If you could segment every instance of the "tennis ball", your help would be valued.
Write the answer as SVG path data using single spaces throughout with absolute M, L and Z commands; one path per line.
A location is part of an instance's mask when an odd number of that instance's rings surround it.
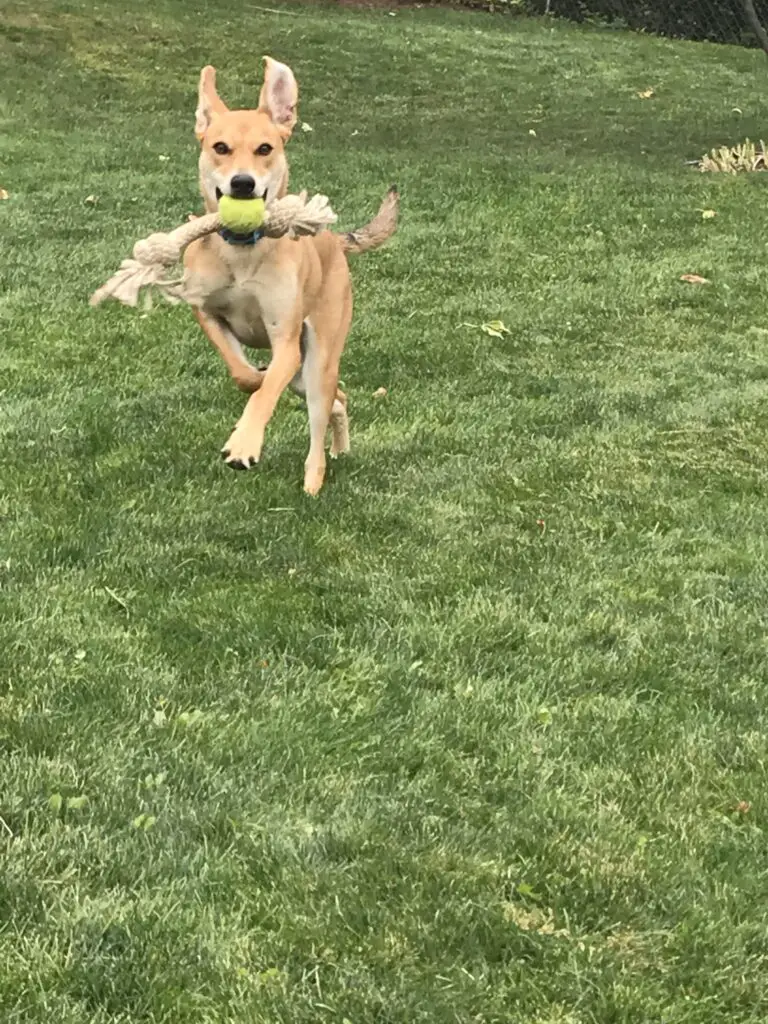
M 219 213 L 224 226 L 234 232 L 240 234 L 250 234 L 261 226 L 265 218 L 265 203 L 262 198 L 240 199 L 227 195 L 222 195 L 219 201 Z

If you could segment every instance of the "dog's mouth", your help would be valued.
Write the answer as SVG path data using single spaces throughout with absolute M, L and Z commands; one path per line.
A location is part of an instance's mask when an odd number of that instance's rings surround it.
M 266 204 L 268 199 L 268 186 L 260 197 L 254 192 L 251 196 L 247 197 L 234 197 L 237 198 L 249 198 L 247 199 L 261 198 Z M 215 195 L 217 202 L 222 198 L 223 194 L 222 190 L 216 186 L 215 191 Z

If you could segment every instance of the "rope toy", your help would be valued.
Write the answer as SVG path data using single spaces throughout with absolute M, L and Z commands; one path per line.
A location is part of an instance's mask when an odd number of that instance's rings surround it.
M 178 263 L 185 248 L 194 241 L 223 229 L 240 232 L 258 230 L 267 237 L 276 238 L 286 235 L 293 239 L 308 235 L 314 235 L 337 220 L 326 196 L 316 194 L 307 202 L 305 191 L 298 195 L 289 195 L 273 201 L 265 209 L 262 200 L 233 200 L 218 211 L 194 219 L 168 233 L 155 233 L 134 244 L 132 258 L 123 260 L 118 271 L 90 297 L 90 304 L 94 307 L 110 297 L 134 308 L 138 303 L 140 293 L 143 288 L 156 288 L 168 302 L 194 301 L 194 295 L 186 289 L 184 277 L 170 280 L 164 278 L 166 269 Z

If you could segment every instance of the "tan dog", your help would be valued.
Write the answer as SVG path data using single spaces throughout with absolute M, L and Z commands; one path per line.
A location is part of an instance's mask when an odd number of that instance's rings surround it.
M 208 236 L 190 245 L 185 254 L 185 278 L 200 297 L 196 316 L 203 330 L 220 353 L 239 388 L 252 394 L 222 453 L 230 467 L 248 470 L 260 460 L 265 429 L 282 392 L 290 385 L 307 399 L 311 447 L 305 464 L 304 489 L 317 495 L 323 483 L 326 465 L 325 440 L 329 424 L 332 430 L 331 456 L 349 450 L 346 396 L 338 389 L 339 363 L 351 322 L 352 298 L 346 253 L 361 252 L 381 244 L 396 231 L 398 192 L 393 186 L 373 221 L 363 229 L 344 236 L 327 231 L 298 239 L 232 235 L 230 231 Z M 201 73 L 195 131 L 201 143 L 200 184 L 207 211 L 214 212 L 223 193 L 239 198 L 264 197 L 268 201 L 287 194 L 288 168 L 284 148 L 297 120 L 298 88 L 291 68 L 265 57 L 266 69 L 258 109 L 229 111 L 216 92 L 214 68 L 206 66 Z M 255 369 L 241 347 L 271 348 L 272 360 L 265 370 Z

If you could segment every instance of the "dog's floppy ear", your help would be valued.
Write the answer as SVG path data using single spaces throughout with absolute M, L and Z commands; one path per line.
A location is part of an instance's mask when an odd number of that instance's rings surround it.
M 206 66 L 202 71 L 200 77 L 198 101 L 195 124 L 195 133 L 200 141 L 205 134 L 214 114 L 226 112 L 227 108 L 216 92 L 216 72 L 212 66 Z
M 259 100 L 259 110 L 266 112 L 285 138 L 289 137 L 297 120 L 298 88 L 294 75 L 288 66 L 265 55 L 265 77 Z

